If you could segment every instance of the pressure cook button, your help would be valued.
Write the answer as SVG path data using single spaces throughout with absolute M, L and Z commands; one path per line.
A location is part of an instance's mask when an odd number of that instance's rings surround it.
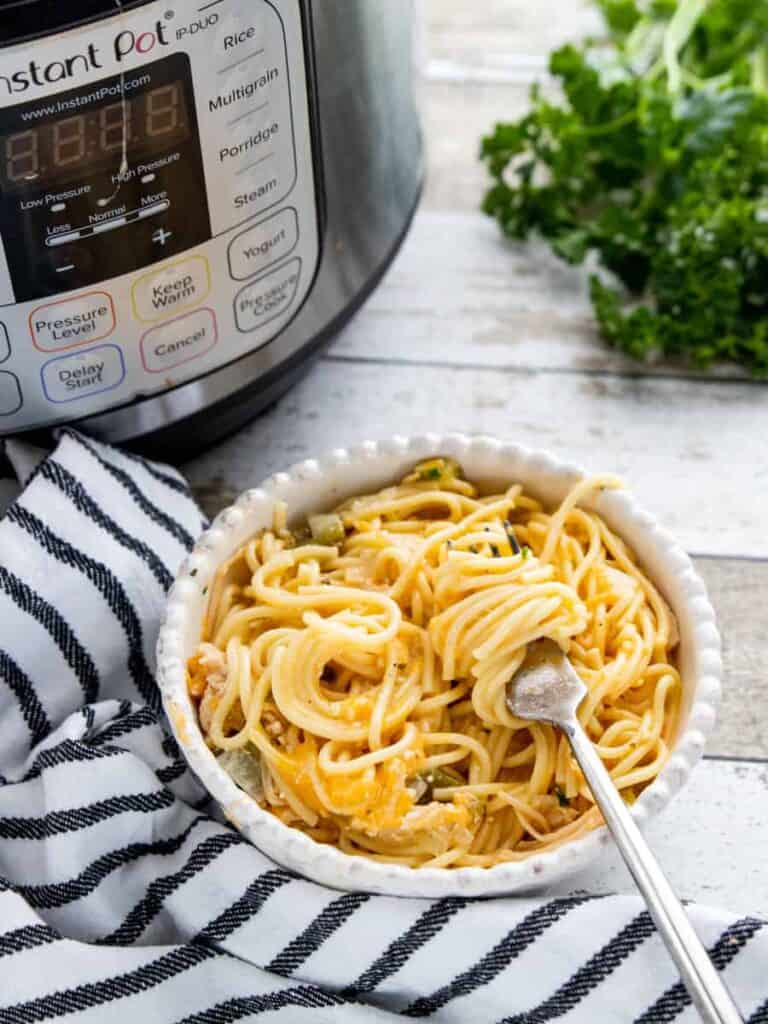
M 103 339 L 114 331 L 116 323 L 114 306 L 111 297 L 105 292 L 95 291 L 69 299 L 48 304 L 38 307 L 30 313 L 29 322 L 33 343 L 41 351 L 52 352 L 65 350 Z
M 204 256 L 194 255 L 167 265 L 160 270 L 145 274 L 136 281 L 132 290 L 134 313 L 137 319 L 147 322 L 163 319 L 198 305 L 207 297 L 211 287 L 209 263 Z
M 116 388 L 125 378 L 125 363 L 121 349 L 112 343 L 92 349 L 53 359 L 44 364 L 41 371 L 43 390 L 49 401 L 56 403 L 62 403 L 86 399 L 103 392 Z
M 246 280 L 290 254 L 298 243 L 298 219 L 295 209 L 287 208 L 280 211 L 236 236 L 230 244 L 228 252 L 231 276 L 236 280 Z
M 200 357 L 207 353 L 217 343 L 218 337 L 216 318 L 212 310 L 205 308 L 188 314 L 148 331 L 141 340 L 141 356 L 145 369 L 150 373 L 160 373 Z
M 23 402 L 20 385 L 18 379 L 13 373 L 6 371 L 0 371 L 0 416 L 8 416 L 18 411 L 21 407 Z
M 0 322 L 0 363 L 5 362 L 10 356 L 11 352 L 8 332 L 6 325 Z
M 238 329 L 244 333 L 255 330 L 279 316 L 289 308 L 297 292 L 301 269 L 301 258 L 294 258 L 284 265 L 263 276 L 240 291 L 235 300 L 235 313 Z

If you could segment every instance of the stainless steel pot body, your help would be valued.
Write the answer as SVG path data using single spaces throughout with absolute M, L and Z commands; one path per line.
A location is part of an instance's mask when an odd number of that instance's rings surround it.
M 148 2 L 100 17 L 92 1 L 84 24 L 67 24 L 0 49 L 0 230 L 6 259 L 0 266 L 0 357 L 0 432 L 38 431 L 67 421 L 100 438 L 181 457 L 235 429 L 278 397 L 365 299 L 395 254 L 407 230 L 419 193 L 423 173 L 421 139 L 415 99 L 411 0 L 305 0 L 219 0 L 213 4 Z

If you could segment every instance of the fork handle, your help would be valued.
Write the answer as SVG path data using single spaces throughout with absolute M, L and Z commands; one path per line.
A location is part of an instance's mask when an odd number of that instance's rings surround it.
M 570 722 L 562 726 L 568 738 L 575 756 L 626 864 L 646 902 L 651 915 L 678 969 L 680 976 L 705 1024 L 743 1024 L 742 1018 L 732 998 L 692 925 L 685 911 L 640 832 L 604 765 L 579 722 Z

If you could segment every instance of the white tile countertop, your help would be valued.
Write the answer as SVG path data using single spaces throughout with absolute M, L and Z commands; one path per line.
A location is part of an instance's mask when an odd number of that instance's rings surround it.
M 639 497 L 694 555 L 718 614 L 725 645 L 725 689 L 720 721 L 706 758 L 683 793 L 649 830 L 650 840 L 681 896 L 739 911 L 768 914 L 768 678 L 762 644 L 768 628 L 768 386 L 729 370 L 703 375 L 663 365 L 648 369 L 604 347 L 593 326 L 583 273 L 569 269 L 535 245 L 511 246 L 479 209 L 486 177 L 476 157 L 479 138 L 496 120 L 516 118 L 525 108 L 529 81 L 545 74 L 546 56 L 553 45 L 596 29 L 595 14 L 583 4 L 549 0 L 495 0 L 479 6 L 459 0 L 424 0 L 424 115 L 429 159 L 426 192 L 408 240 L 378 290 L 296 389 L 240 434 L 182 467 L 209 515 L 271 473 L 324 450 L 390 434 L 450 430 L 490 433 L 626 477 Z M 633 886 L 615 853 L 571 886 L 598 891 L 629 891 Z

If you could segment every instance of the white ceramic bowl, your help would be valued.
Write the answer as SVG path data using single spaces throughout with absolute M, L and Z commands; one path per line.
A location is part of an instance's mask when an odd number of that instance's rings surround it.
M 554 850 L 491 868 L 414 869 L 365 860 L 315 842 L 299 831 L 286 826 L 243 793 L 220 767 L 203 740 L 186 687 L 185 666 L 199 639 L 206 600 L 204 593 L 218 566 L 257 531 L 271 524 L 274 501 L 285 500 L 292 520 L 332 507 L 348 496 L 375 490 L 397 481 L 417 461 L 435 454 L 456 456 L 471 481 L 497 490 L 516 481 L 550 506 L 559 502 L 584 471 L 553 456 L 490 438 L 451 434 L 399 438 L 334 451 L 322 459 L 303 462 L 266 480 L 260 488 L 248 491 L 218 516 L 183 565 L 169 597 L 158 645 L 158 676 L 164 704 L 174 732 L 193 770 L 224 810 L 229 820 L 259 849 L 280 864 L 318 882 L 337 888 L 416 897 L 485 896 L 527 891 L 550 884 L 583 868 L 596 858 L 609 838 L 604 828 Z M 681 668 L 684 690 L 681 729 L 671 758 L 657 779 L 643 793 L 631 810 L 640 825 L 659 812 L 678 791 L 702 754 L 707 736 L 712 730 L 720 694 L 721 644 L 713 612 L 704 585 L 684 551 L 626 491 L 602 492 L 590 505 L 629 543 L 676 613 L 681 633 Z

